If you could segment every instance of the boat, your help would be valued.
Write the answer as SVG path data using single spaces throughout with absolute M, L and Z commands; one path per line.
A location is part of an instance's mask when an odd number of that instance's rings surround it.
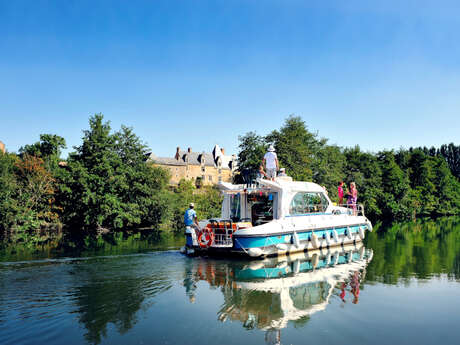
M 366 231 L 372 231 L 372 224 L 365 215 L 363 205 L 336 205 L 331 201 L 323 187 L 313 182 L 293 181 L 291 177 L 285 176 L 273 180 L 257 179 L 253 185 L 237 185 L 221 181 L 218 185 L 223 194 L 221 217 L 198 222 L 202 231 L 197 232 L 191 227 L 185 228 L 186 244 L 180 251 L 189 255 L 203 254 L 208 255 L 240 255 L 252 258 L 262 258 L 280 255 L 288 255 L 299 252 L 357 243 L 364 239 Z

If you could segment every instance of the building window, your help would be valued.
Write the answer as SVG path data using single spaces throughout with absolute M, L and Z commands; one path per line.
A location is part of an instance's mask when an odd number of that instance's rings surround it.
M 219 176 L 218 178 L 218 182 L 222 182 L 222 176 Z
M 204 174 L 205 171 L 205 169 L 204 165 L 201 169 L 201 170 Z
M 211 180 L 212 182 L 212 175 L 210 175 L 208 177 L 210 182 Z
M 203 175 L 201 176 L 203 183 L 205 180 L 205 175 Z
M 218 170 L 219 175 L 220 174 L 222 173 L 222 169 L 220 167 Z

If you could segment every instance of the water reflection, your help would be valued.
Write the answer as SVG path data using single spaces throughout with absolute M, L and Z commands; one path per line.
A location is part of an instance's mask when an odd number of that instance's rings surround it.
M 364 247 L 345 247 L 336 252 L 320 251 L 258 261 L 248 261 L 205 258 L 191 258 L 181 255 L 177 249 L 183 244 L 174 238 L 161 238 L 159 242 L 150 237 L 139 234 L 117 238 L 116 242 L 89 242 L 86 250 L 71 258 L 61 258 L 65 253 L 51 253 L 47 259 L 28 261 L 16 247 L 16 254 L 0 256 L 0 289 L 0 344 L 140 344 L 289 344 L 303 344 L 307 338 L 310 343 L 323 344 L 356 342 L 362 344 L 388 343 L 407 344 L 432 344 L 441 338 L 444 344 L 458 344 L 457 326 L 459 322 L 460 296 L 460 217 L 432 221 L 420 221 L 379 228 L 368 236 Z
M 305 325 L 313 314 L 326 308 L 332 295 L 338 295 L 345 302 L 349 294 L 353 303 L 358 303 L 361 283 L 365 277 L 366 267 L 372 259 L 373 252 L 361 245 L 338 248 L 330 250 L 300 253 L 295 255 L 272 258 L 259 261 L 226 264 L 216 260 L 190 260 L 187 265 L 183 285 L 190 302 L 195 303 L 198 281 L 205 281 L 212 287 L 219 287 L 224 297 L 224 302 L 218 311 L 217 316 L 218 321 L 235 320 L 240 321 L 245 329 L 259 329 L 265 331 L 265 344 L 281 344 L 281 330 L 291 322 L 296 326 Z
M 421 220 L 416 222 L 398 223 L 386 228 L 377 225 L 374 232 L 370 233 L 366 238 L 366 246 L 373 249 L 375 254 L 374 260 L 368 271 L 368 280 L 382 282 L 386 284 L 396 284 L 402 281 L 409 285 L 412 278 L 425 279 L 446 275 L 448 279 L 460 280 L 460 217 L 449 217 L 436 220 Z

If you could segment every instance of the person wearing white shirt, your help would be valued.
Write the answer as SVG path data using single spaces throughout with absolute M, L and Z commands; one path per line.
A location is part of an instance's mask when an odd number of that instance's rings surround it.
M 286 177 L 287 175 L 285 169 L 286 168 L 280 168 L 279 171 L 278 177 Z
M 262 164 L 265 166 L 266 170 L 266 174 L 268 178 L 272 180 L 276 177 L 276 173 L 279 167 L 277 156 L 274 149 L 273 145 L 270 145 L 267 151 L 268 151 L 264 156 Z

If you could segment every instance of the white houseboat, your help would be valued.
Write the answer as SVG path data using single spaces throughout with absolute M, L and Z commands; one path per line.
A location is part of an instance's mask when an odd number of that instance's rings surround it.
M 325 190 L 316 183 L 292 181 L 291 177 L 279 177 L 272 181 L 258 178 L 256 185 L 236 185 L 229 183 L 220 183 L 219 187 L 224 194 L 221 217 L 199 222 L 201 232 L 189 227 L 185 229 L 186 243 L 182 250 L 188 254 L 239 254 L 254 258 L 289 254 L 299 252 L 357 243 L 364 239 L 366 230 L 372 231 L 372 223 L 365 217 L 362 205 L 335 206 L 329 198 Z

